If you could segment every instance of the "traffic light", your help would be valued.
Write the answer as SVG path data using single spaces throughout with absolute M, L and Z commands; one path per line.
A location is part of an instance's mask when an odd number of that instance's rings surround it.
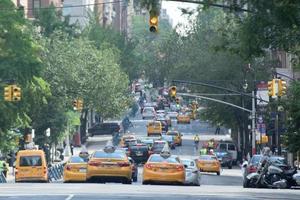
M 278 96 L 280 96 L 280 97 L 286 94 L 287 87 L 286 83 L 287 85 L 286 81 L 279 79 L 278 84 Z
M 79 99 L 78 101 L 77 99 L 77 110 L 82 110 L 83 108 L 83 100 Z
M 78 100 L 74 100 L 73 103 L 73 109 L 76 110 L 78 109 Z
M 274 97 L 275 95 L 275 79 L 271 80 L 273 81 L 268 81 L 268 94 L 270 97 Z
M 16 85 L 12 85 L 12 101 L 20 101 L 21 99 L 21 88 Z
M 176 95 L 177 91 L 175 90 L 177 90 L 176 86 L 171 86 L 169 89 L 169 94 L 171 98 L 176 98 Z
M 12 86 L 10 85 L 5 87 L 4 88 L 4 100 L 7 101 L 12 101 Z
M 158 15 L 156 11 L 152 10 L 150 12 L 150 20 L 149 18 L 150 29 L 149 27 L 150 32 L 154 32 L 154 33 L 158 31 Z

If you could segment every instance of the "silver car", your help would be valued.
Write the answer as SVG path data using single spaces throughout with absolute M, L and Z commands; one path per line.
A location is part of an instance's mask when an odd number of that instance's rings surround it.
M 142 114 L 142 118 L 145 119 L 150 119 L 148 118 L 153 119 L 156 115 L 156 113 L 154 107 L 144 107 Z
M 181 160 L 185 167 L 186 178 L 185 179 L 185 184 L 188 185 L 200 186 L 201 182 L 201 176 L 200 172 L 197 167 L 195 161 L 190 159 L 181 159 Z

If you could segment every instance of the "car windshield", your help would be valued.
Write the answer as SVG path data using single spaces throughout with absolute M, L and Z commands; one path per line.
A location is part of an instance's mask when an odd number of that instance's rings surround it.
M 200 155 L 199 160 L 216 160 L 218 159 L 214 156 L 204 155 L 205 156 L 201 156 Z
M 20 159 L 20 166 L 42 166 L 42 160 L 41 156 L 21 156 Z
M 178 132 L 168 132 L 167 135 L 176 136 L 178 136 Z
M 279 165 L 286 165 L 287 163 L 286 159 L 282 157 L 273 156 L 272 155 L 270 159 L 272 163 L 276 165 L 276 164 Z
M 78 156 L 73 156 L 72 158 L 71 156 L 70 163 L 85 163 L 85 160 L 82 158 Z
M 157 148 L 162 147 L 162 149 L 165 145 L 167 143 L 163 141 L 161 142 L 155 142 L 153 145 L 154 148 Z
M 161 162 L 174 163 L 180 163 L 179 159 L 177 157 L 173 156 L 167 157 L 169 158 L 164 158 L 159 155 L 160 154 L 157 154 L 153 155 L 150 157 L 148 162 L 161 163 Z
M 121 159 L 125 159 L 126 156 L 124 152 L 119 150 L 120 151 L 116 151 L 112 153 L 107 153 L 103 151 L 96 151 L 93 155 L 92 157 L 95 158 L 108 158 Z
M 260 155 L 255 155 L 251 158 L 250 163 L 250 164 L 254 165 L 258 165 L 258 163 L 259 163 L 262 156 Z
M 148 146 L 146 145 L 140 145 L 138 146 L 131 146 L 130 148 L 132 151 L 139 150 L 147 151 L 148 150 Z

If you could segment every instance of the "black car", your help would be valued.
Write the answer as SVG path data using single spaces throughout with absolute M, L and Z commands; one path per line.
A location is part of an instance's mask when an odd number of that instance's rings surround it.
M 96 124 L 90 128 L 89 127 L 88 132 L 91 136 L 98 135 L 111 135 L 115 132 L 119 132 L 120 130 L 120 125 L 117 123 L 102 123 L 100 124 Z
M 126 139 L 124 142 L 124 146 L 122 147 L 129 148 L 132 146 L 136 145 L 137 144 L 137 140 L 135 139 Z
M 161 140 L 157 140 L 159 141 L 155 141 L 153 144 L 152 148 L 150 150 L 150 154 L 160 154 L 164 147 L 167 142 L 168 141 Z
M 149 150 L 148 145 L 144 144 L 135 144 L 137 145 L 133 145 L 129 147 L 129 155 L 137 164 L 142 163 L 146 163 L 149 157 Z
M 227 151 L 223 150 L 217 150 L 219 151 L 215 151 L 215 154 L 219 161 L 221 165 L 221 166 L 225 167 L 225 166 L 229 168 L 227 169 L 232 169 L 233 161 L 233 159 L 231 153 Z

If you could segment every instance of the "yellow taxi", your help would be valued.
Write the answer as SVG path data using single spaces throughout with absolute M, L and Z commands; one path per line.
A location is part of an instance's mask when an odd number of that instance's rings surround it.
M 184 113 L 179 113 L 177 116 L 177 123 L 186 123 L 190 124 L 191 120 L 190 116 L 188 114 Z
M 15 182 L 48 182 L 48 171 L 45 154 L 44 151 L 40 150 L 22 150 L 17 153 L 16 161 L 15 176 Z
M 130 162 L 128 158 L 123 150 L 117 150 L 113 145 L 109 145 L 104 148 L 104 150 L 98 150 L 94 152 L 91 156 L 87 166 L 87 182 L 120 182 L 124 184 L 132 184 L 132 167 Z
M 72 156 L 67 162 L 64 167 L 64 169 L 63 178 L 64 182 L 85 182 L 86 180 L 87 167 L 87 163 L 85 159 L 79 156 Z
M 198 169 L 202 172 L 210 172 L 217 173 L 217 175 L 220 175 L 221 170 L 221 166 L 220 163 L 215 155 L 201 155 L 196 161 Z
M 125 144 L 127 140 L 135 140 L 136 136 L 135 138 L 135 135 L 130 134 L 127 134 L 123 135 L 120 141 L 120 146 L 122 147 L 126 147 L 126 144 Z
M 160 154 L 152 154 L 144 166 L 143 171 L 143 184 L 159 183 L 163 183 L 178 184 L 183 185 L 185 181 L 185 169 L 178 156 L 172 155 L 171 156 L 170 151 L 168 145 L 166 144 L 164 148 Z
M 147 125 L 147 136 L 161 136 L 162 132 L 162 123 L 159 121 L 151 121 L 153 122 L 149 122 Z
M 182 144 L 182 137 L 181 133 L 180 133 L 177 131 L 169 131 L 165 134 L 168 135 L 174 136 L 175 140 L 175 144 L 179 146 L 183 145 Z

